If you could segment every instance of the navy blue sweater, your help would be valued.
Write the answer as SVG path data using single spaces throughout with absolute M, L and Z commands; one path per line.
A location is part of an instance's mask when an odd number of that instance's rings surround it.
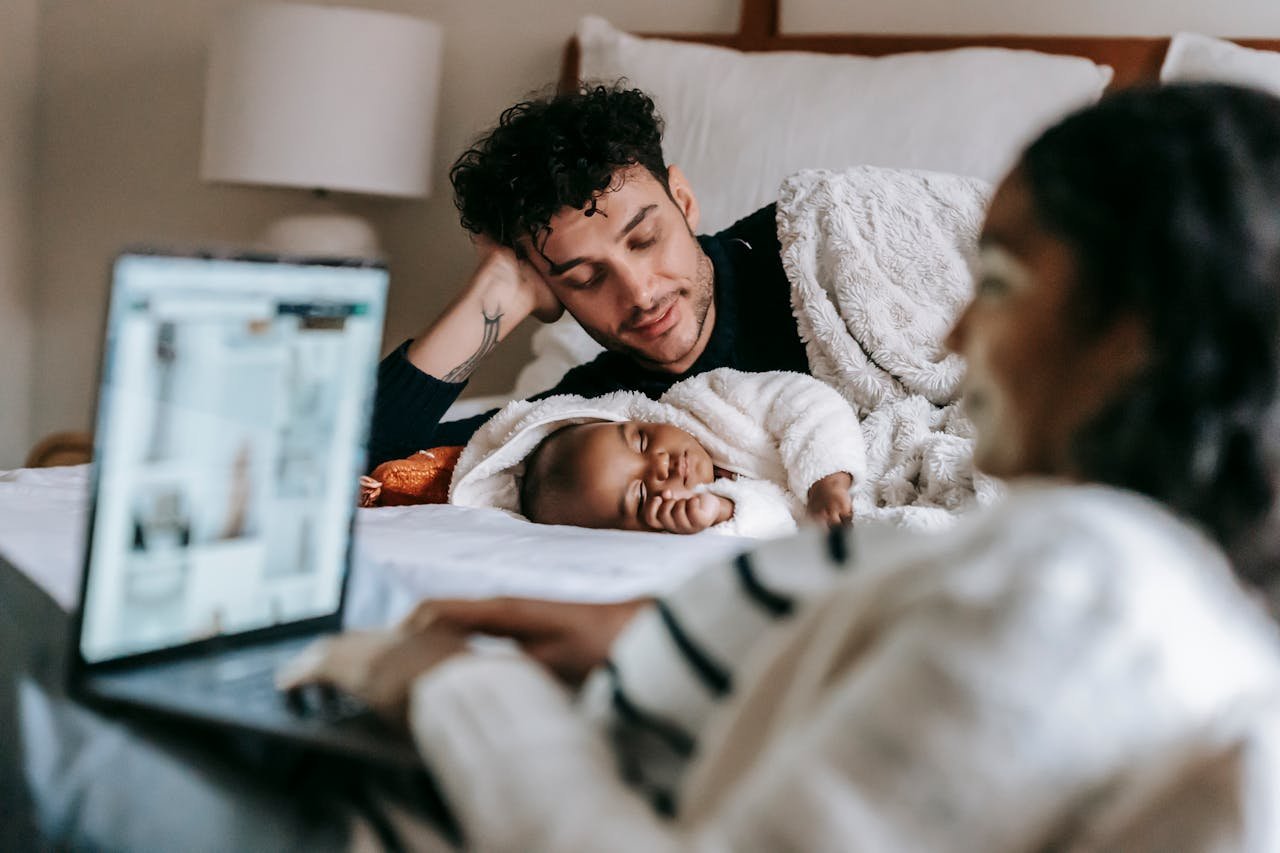
M 687 371 L 677 374 L 645 369 L 626 356 L 607 351 L 592 361 L 569 371 L 558 384 L 534 399 L 565 393 L 593 397 L 619 390 L 635 390 L 655 399 L 681 379 L 718 368 L 730 367 L 749 372 L 780 370 L 808 372 L 808 363 L 791 308 L 789 287 L 780 259 L 780 245 L 776 234 L 775 205 L 769 205 L 713 236 L 697 237 L 714 268 L 715 324 L 704 351 Z M 445 382 L 415 368 L 406 357 L 409 340 L 385 357 L 379 367 L 369 448 L 369 467 L 431 447 L 464 444 L 494 412 L 441 424 L 440 420 L 466 384 Z

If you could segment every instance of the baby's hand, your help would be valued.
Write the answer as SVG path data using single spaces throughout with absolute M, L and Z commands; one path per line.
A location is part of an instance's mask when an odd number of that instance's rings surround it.
M 676 497 L 671 491 L 665 491 L 661 494 L 652 496 L 646 503 L 642 518 L 651 529 L 680 534 L 693 534 L 730 519 L 734 510 L 733 502 L 725 498 L 706 492 Z
M 852 505 L 849 491 L 853 483 L 851 475 L 845 472 L 837 472 L 820 479 L 811 486 L 808 493 L 807 511 L 810 517 L 819 522 L 831 526 L 835 526 L 852 520 Z

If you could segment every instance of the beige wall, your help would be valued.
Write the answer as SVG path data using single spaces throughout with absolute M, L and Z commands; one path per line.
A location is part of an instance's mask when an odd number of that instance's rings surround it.
M 20 465 L 30 440 L 29 404 L 33 329 L 35 322 L 32 302 L 31 225 L 33 212 L 32 173 L 35 167 L 34 143 L 37 66 L 37 0 L 0 0 L 0 469 Z
M 36 435 L 63 428 L 86 428 L 90 422 L 110 257 L 122 246 L 137 241 L 163 244 L 244 243 L 253 240 L 264 225 L 302 200 L 293 191 L 204 185 L 198 178 L 206 41 L 216 19 L 237 0 L 43 0 L 40 28 L 42 111 L 36 254 L 38 271 L 36 360 L 41 388 L 32 398 L 32 427 Z M 411 334 L 442 308 L 469 268 L 470 248 L 458 228 L 444 177 L 454 155 L 510 101 L 555 79 L 561 48 L 579 16 L 595 10 L 626 26 L 641 27 L 657 19 L 681 30 L 729 30 L 736 24 L 736 0 L 666 0 L 637 4 L 633 0 L 526 2 L 495 0 L 345 0 L 341 3 L 417 14 L 438 21 L 445 29 L 444 80 L 436 143 L 436 193 L 422 201 L 362 200 L 353 207 L 374 220 L 390 258 L 393 282 L 387 331 L 389 345 Z M 509 387 L 527 348 L 527 333 L 515 337 L 475 379 L 473 391 L 496 391 Z
M 36 234 L 34 243 L 37 389 L 31 396 L 31 435 L 89 425 L 109 258 L 129 242 L 190 243 L 251 241 L 265 224 L 300 201 L 291 191 L 205 186 L 197 178 L 206 39 L 219 14 L 245 0 L 42 0 L 39 25 L 40 107 Z M 580 14 L 595 12 L 625 28 L 694 31 L 733 30 L 738 0 L 343 0 L 343 4 L 420 14 L 442 24 L 445 31 L 444 83 L 436 146 L 436 193 L 427 200 L 400 202 L 361 201 L 353 207 L 373 219 L 391 258 L 393 281 L 386 341 L 391 345 L 413 332 L 441 308 L 469 270 L 469 247 L 459 231 L 444 177 L 451 160 L 509 101 L 554 79 L 562 46 Z M 1073 4 L 1019 0 L 864 0 L 784 0 L 784 23 L 793 30 L 880 31 L 1168 32 L 1185 27 L 1231 35 L 1280 36 L 1278 0 L 1240 0 L 1210 5 L 1200 0 L 1089 0 Z M 480 370 L 471 387 L 477 393 L 507 388 L 527 351 L 527 330 L 520 331 Z M 30 44 L 7 31 L 0 34 L 0 62 L 10 63 L 10 44 Z M 32 8 L 34 0 L 0 0 L 0 7 Z M 16 435 L 0 420 L 0 439 L 13 442 Z M 11 462 L 1 443 L 0 468 Z M 6 262 L 5 244 L 0 242 L 0 270 Z

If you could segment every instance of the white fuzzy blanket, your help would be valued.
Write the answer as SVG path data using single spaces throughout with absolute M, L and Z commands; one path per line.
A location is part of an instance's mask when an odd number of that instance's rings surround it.
M 990 187 L 980 180 L 926 172 L 861 167 L 842 172 L 806 171 L 785 180 L 776 211 L 783 263 L 792 286 L 792 303 L 813 375 L 837 389 L 860 415 L 867 452 L 867 476 L 854 490 L 855 518 L 876 518 L 925 528 L 946 525 L 957 510 L 993 501 L 1001 492 L 997 482 L 972 469 L 972 426 L 957 405 L 963 362 L 943 349 L 942 339 L 972 295 L 970 264 Z

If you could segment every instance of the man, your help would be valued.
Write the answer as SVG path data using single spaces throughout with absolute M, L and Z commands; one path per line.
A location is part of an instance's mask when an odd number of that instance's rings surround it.
M 724 366 L 750 371 L 809 369 L 791 310 L 788 284 L 780 259 L 772 204 L 716 235 L 695 237 L 699 204 L 679 167 L 666 165 L 661 150 L 662 127 L 651 99 L 639 90 L 600 86 L 515 105 L 504 112 L 497 126 L 457 160 L 450 174 L 463 227 L 474 234 L 481 259 L 463 290 L 427 329 L 386 356 L 380 367 L 370 446 L 370 466 L 432 446 L 463 444 L 492 413 L 444 424 L 439 422 L 481 360 L 529 315 L 548 323 L 567 309 L 607 351 L 591 362 L 569 371 L 546 395 L 570 393 L 593 397 L 624 388 L 657 398 L 679 379 Z

